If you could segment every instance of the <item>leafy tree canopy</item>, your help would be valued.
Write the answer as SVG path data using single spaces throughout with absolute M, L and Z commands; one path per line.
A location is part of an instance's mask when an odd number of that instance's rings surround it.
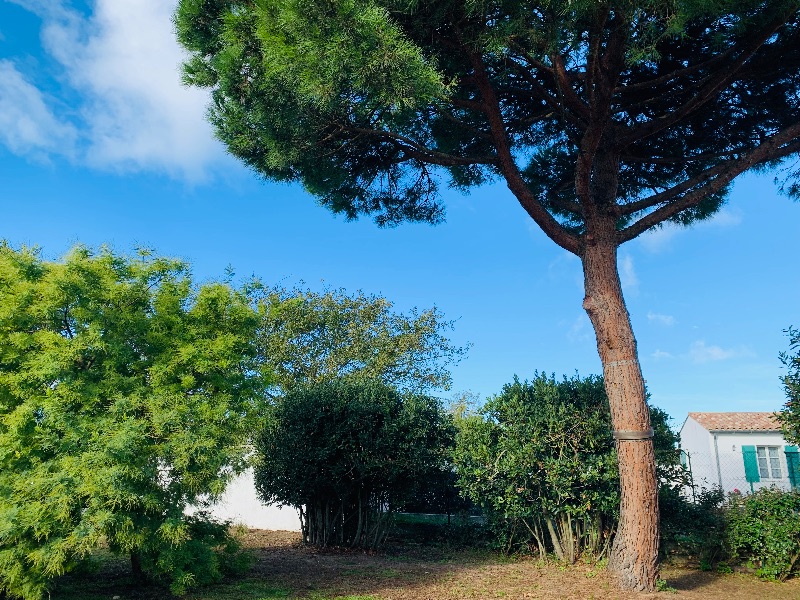
M 0 590 L 29 600 L 41 597 L 51 579 L 70 570 L 104 540 L 112 551 L 131 555 L 134 565 L 150 575 L 167 577 L 175 591 L 219 577 L 222 567 L 212 548 L 228 543 L 225 527 L 184 515 L 188 505 L 200 506 L 222 492 L 230 476 L 244 468 L 244 442 L 263 406 L 255 340 L 259 318 L 246 296 L 222 283 L 193 287 L 187 264 L 145 253 L 132 257 L 77 247 L 57 263 L 43 260 L 35 251 L 0 245 Z
M 349 217 L 371 213 L 381 225 L 408 220 L 437 221 L 444 215 L 436 193 L 440 180 L 433 169 L 444 168 L 452 185 L 465 189 L 501 176 L 535 221 L 558 243 L 577 254 L 591 204 L 598 210 L 614 209 L 621 243 L 666 220 L 684 224 L 710 215 L 721 205 L 731 179 L 749 168 L 768 165 L 800 151 L 800 78 L 800 5 L 797 0 L 650 0 L 645 2 L 580 0 L 429 2 L 385 0 L 330 0 L 309 3 L 298 0 L 181 0 L 175 18 L 179 40 L 190 52 L 184 80 L 212 89 L 211 122 L 232 153 L 269 179 L 301 181 L 326 206 Z M 798 185 L 788 180 L 785 190 L 798 196 Z
M 467 349 L 454 346 L 444 335 L 453 325 L 445 320 L 436 308 L 420 312 L 413 310 L 406 314 L 394 312 L 392 303 L 384 298 L 362 293 L 348 294 L 343 290 L 328 290 L 318 294 L 310 290 L 273 288 L 264 291 L 261 306 L 262 321 L 259 336 L 263 359 L 274 374 L 274 383 L 285 391 L 297 385 L 309 385 L 337 380 L 363 378 L 382 381 L 391 386 L 418 391 L 450 387 L 451 378 L 447 367 L 461 359 Z

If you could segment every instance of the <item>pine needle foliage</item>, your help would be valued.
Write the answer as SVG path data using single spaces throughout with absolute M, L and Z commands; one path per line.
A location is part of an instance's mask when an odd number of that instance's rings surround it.
M 444 178 L 461 190 L 503 177 L 519 201 L 549 236 L 574 253 L 589 217 L 588 204 L 614 206 L 623 242 L 666 221 L 685 225 L 712 216 L 724 202 L 731 180 L 749 168 L 773 168 L 786 157 L 798 157 L 800 35 L 800 3 L 796 0 L 603 0 L 475 1 L 358 0 L 181 0 L 174 16 L 178 38 L 190 54 L 183 71 L 186 83 L 211 89 L 210 121 L 231 152 L 268 179 L 300 182 L 327 207 L 350 218 L 371 214 L 382 226 L 407 221 L 439 222 L 445 214 L 437 192 Z M 797 167 L 787 163 L 782 190 L 797 197 Z M 615 182 L 601 201 L 588 184 L 600 176 Z

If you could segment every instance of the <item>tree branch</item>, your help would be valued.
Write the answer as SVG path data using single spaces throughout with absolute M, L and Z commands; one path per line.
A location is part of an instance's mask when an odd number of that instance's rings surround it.
M 684 181 L 664 191 L 654 194 L 647 198 L 620 206 L 617 212 L 618 215 L 623 216 L 631 215 L 668 202 L 678 197 L 683 193 L 692 189 L 706 181 L 710 180 L 725 172 L 734 160 L 726 161 L 704 171 L 692 178 Z
M 551 195 L 548 200 L 551 204 L 560 210 L 582 216 L 583 212 L 582 206 L 578 202 L 566 199 L 559 198 Z M 560 186 L 565 188 L 566 186 Z
M 589 106 L 577 94 L 571 84 L 570 78 L 561 55 L 557 54 L 553 56 L 555 78 L 558 90 L 562 95 L 564 102 L 564 106 L 572 111 L 584 122 L 589 121 L 591 117 L 591 111 Z
M 546 72 L 552 76 L 554 76 L 554 72 L 553 68 L 533 57 L 519 44 L 515 40 L 513 36 L 509 41 L 509 46 L 513 48 L 516 53 L 526 61 L 526 62 L 537 70 Z
M 449 122 L 453 123 L 462 128 L 467 130 L 477 137 L 491 141 L 491 134 L 459 119 L 454 115 L 443 107 L 437 105 L 435 108 L 436 112 Z
M 661 93 L 657 86 L 668 83 L 676 79 L 690 75 L 704 69 L 713 69 L 717 65 L 730 57 L 736 48 L 732 47 L 726 51 L 703 62 L 671 72 L 659 77 L 634 84 L 627 84 L 616 89 L 615 92 L 622 96 L 642 90 L 653 90 L 655 95 L 646 97 L 650 99 L 656 98 Z
M 613 93 L 625 62 L 625 43 L 626 35 L 623 18 L 616 14 L 611 22 L 614 27 L 606 48 L 602 55 L 597 55 L 601 48 L 600 41 L 590 39 L 589 44 L 591 51 L 587 64 L 592 64 L 592 71 L 587 70 L 587 83 L 589 87 L 590 107 L 589 124 L 581 141 L 576 165 L 575 178 L 576 193 L 585 210 L 595 210 L 597 200 L 592 197 L 592 176 L 598 151 L 608 130 L 616 127 L 611 118 L 611 109 Z M 607 10 L 603 17 L 596 22 L 593 35 L 599 37 L 608 14 Z M 605 183 L 611 183 L 611 187 L 605 186 L 609 190 L 615 190 L 617 183 L 615 179 Z M 561 57 L 554 57 L 554 63 L 561 62 Z M 613 167 L 616 173 L 619 167 Z M 607 150 L 609 145 L 606 139 Z
M 510 189 L 521 205 L 548 237 L 561 247 L 577 255 L 581 253 L 581 244 L 579 238 L 569 232 L 551 215 L 531 192 L 521 175 L 514 160 L 499 101 L 496 95 L 486 72 L 485 66 L 480 56 L 470 51 L 470 56 L 484 107 L 490 124 L 491 130 L 498 153 L 498 165 Z
M 410 156 L 431 164 L 442 166 L 454 166 L 478 164 L 497 164 L 498 159 L 492 156 L 476 157 L 461 157 L 430 149 L 405 136 L 389 131 L 357 127 L 345 126 L 342 130 L 367 136 L 383 138 L 393 142 L 402 150 Z
M 555 112 L 560 115 L 567 121 L 583 130 L 587 125 L 586 120 L 569 110 L 566 110 L 566 106 L 546 90 L 544 86 L 527 70 L 520 65 L 512 62 L 514 68 L 532 88 L 530 92 L 533 97 L 546 103 Z
M 470 100 L 454 97 L 449 97 L 448 102 L 457 107 L 469 109 L 474 111 L 484 113 L 484 108 L 483 104 L 477 101 Z
M 693 179 L 695 186 L 703 181 L 708 181 L 699 187 L 649 213 L 626 228 L 618 232 L 617 237 L 620 244 L 631 240 L 647 230 L 675 216 L 681 212 L 697 205 L 710 195 L 720 190 L 740 174 L 757 165 L 787 157 L 800 151 L 800 123 L 796 123 L 769 138 L 749 153 L 739 158 L 723 162 Z M 691 189 L 690 182 L 686 183 L 639 202 L 623 207 L 633 212 L 638 204 L 640 210 L 663 203 L 677 197 L 682 191 Z
M 761 31 L 754 34 L 740 50 L 739 55 L 723 68 L 715 70 L 699 83 L 699 90 L 694 97 L 679 109 L 647 123 L 636 126 L 629 127 L 630 133 L 621 140 L 621 146 L 626 147 L 631 144 L 668 128 L 684 119 L 707 102 L 730 83 L 736 73 L 781 26 L 785 24 L 787 16 L 792 14 L 796 11 L 793 9 L 778 16 L 767 24 Z
M 655 164 L 670 165 L 690 163 L 696 161 L 702 161 L 734 157 L 739 155 L 743 152 L 733 150 L 723 153 L 701 153 L 692 155 L 676 157 L 647 157 L 628 155 L 621 155 L 621 162 L 648 164 Z

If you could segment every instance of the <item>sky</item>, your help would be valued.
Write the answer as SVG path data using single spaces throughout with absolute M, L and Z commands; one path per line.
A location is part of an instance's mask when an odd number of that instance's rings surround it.
M 161 254 L 189 260 L 198 281 L 222 278 L 229 265 L 241 279 L 255 274 L 268 283 L 342 288 L 383 295 L 400 311 L 437 306 L 455 325 L 449 337 L 458 345 L 471 344 L 467 357 L 453 369 L 453 388 L 442 397 L 468 391 L 486 399 L 517 375 L 523 380 L 539 372 L 584 376 L 602 372 L 592 330 L 582 307 L 582 274 L 579 260 L 546 239 L 501 183 L 486 186 L 466 195 L 446 190 L 447 221 L 437 226 L 410 224 L 383 230 L 367 219 L 349 222 L 326 211 L 299 186 L 267 183 L 229 157 L 205 120 L 208 93 L 181 86 L 179 68 L 183 55 L 175 41 L 171 22 L 172 0 L 0 0 L 0 237 L 15 245 L 39 246 L 47 259 L 57 259 L 78 242 L 95 247 L 105 243 L 124 253 L 145 245 Z M 689 411 L 773 411 L 784 405 L 779 353 L 788 349 L 787 326 L 800 326 L 796 251 L 800 205 L 778 195 L 771 173 L 738 179 L 724 208 L 711 220 L 687 229 L 670 227 L 646 234 L 620 248 L 619 268 L 652 403 L 669 412 L 678 428 Z

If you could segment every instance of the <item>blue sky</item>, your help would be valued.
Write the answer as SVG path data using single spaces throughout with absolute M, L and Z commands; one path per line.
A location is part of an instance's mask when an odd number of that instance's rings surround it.
M 48 258 L 57 258 L 75 243 L 110 244 L 120 252 L 143 246 L 191 261 L 198 279 L 219 278 L 228 264 L 242 277 L 255 273 L 266 281 L 290 285 L 302 280 L 317 290 L 324 285 L 383 294 L 401 310 L 438 306 L 455 324 L 454 341 L 473 344 L 467 359 L 454 369 L 454 392 L 470 390 L 486 398 L 517 374 L 523 379 L 537 370 L 560 374 L 601 372 L 592 330 L 581 306 L 583 295 L 579 260 L 554 245 L 535 226 L 502 185 L 486 186 L 467 196 L 446 192 L 447 222 L 441 226 L 408 225 L 382 230 L 367 220 L 347 222 L 328 213 L 299 187 L 265 183 L 235 162 L 213 138 L 204 117 L 207 95 L 180 87 L 178 69 L 181 54 L 172 37 L 171 3 L 158 0 L 104 0 L 73 2 L 52 0 L 0 0 L 0 236 L 15 244 L 39 245 Z M 784 401 L 778 355 L 788 341 L 782 330 L 800 322 L 796 252 L 799 205 L 779 196 L 769 174 L 738 180 L 726 206 L 713 220 L 687 230 L 670 228 L 650 233 L 620 248 L 620 271 L 651 399 L 681 423 L 687 411 L 778 410 Z

